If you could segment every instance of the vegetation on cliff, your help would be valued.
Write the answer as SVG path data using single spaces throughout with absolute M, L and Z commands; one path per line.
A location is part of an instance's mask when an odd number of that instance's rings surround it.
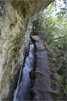
M 14 80 L 16 83 L 16 78 L 17 78 L 16 76 L 18 73 L 21 67 L 21 65 L 23 65 L 25 54 L 25 50 L 29 48 L 28 45 L 29 47 L 30 35 L 29 28 L 27 28 L 29 20 L 30 20 L 30 18 L 37 14 L 40 10 L 42 10 L 46 7 L 47 7 L 49 3 L 53 1 L 54 0 L 41 0 L 40 1 L 43 1 L 44 2 L 39 2 L 39 1 L 39 0 L 6 0 L 0 0 L 0 101 L 2 101 L 8 98 L 6 97 L 9 96 L 8 99 L 11 100 L 12 100 L 12 96 L 11 94 L 13 93 L 14 85 L 15 87 Z
M 56 56 L 55 59 L 59 62 L 54 65 L 57 65 L 57 71 L 59 76 L 61 86 L 60 89 L 60 95 L 61 95 L 63 96 L 59 98 L 65 100 L 67 99 L 67 76 L 66 71 L 67 73 L 67 66 L 66 68 L 67 64 L 66 60 L 67 58 L 67 7 L 65 3 L 64 6 L 57 7 L 56 3 L 54 2 L 48 6 L 47 9 L 46 9 L 37 16 L 32 22 L 32 29 L 31 34 L 39 35 L 44 41 L 45 42 L 47 43 L 49 47 Z M 58 65 L 56 64 L 60 64 Z M 60 10 L 57 10 L 58 9 Z

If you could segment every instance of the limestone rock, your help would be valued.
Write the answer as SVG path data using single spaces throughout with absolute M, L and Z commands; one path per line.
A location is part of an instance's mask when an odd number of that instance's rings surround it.
M 16 76 L 19 70 L 23 64 L 25 53 L 25 49 L 28 49 L 30 35 L 28 30 L 27 32 L 27 26 L 30 19 L 32 17 L 45 7 L 51 2 L 54 0 L 38 0 L 40 1 L 36 0 L 0 0 L 0 101 L 2 101 L 6 99 L 7 99 L 8 94 L 10 94 L 12 90 L 14 84 L 13 84 L 16 78 Z

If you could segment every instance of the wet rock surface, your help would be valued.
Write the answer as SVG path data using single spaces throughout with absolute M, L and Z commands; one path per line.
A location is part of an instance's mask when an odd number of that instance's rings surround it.
M 33 100 L 34 101 L 44 101 L 42 100 L 47 101 L 52 101 L 56 100 L 58 96 L 58 92 L 54 90 L 57 90 L 55 89 L 54 89 L 51 87 L 52 83 L 50 82 L 52 82 L 50 67 L 49 66 L 47 53 L 44 45 L 40 38 L 37 36 L 32 36 L 33 42 L 34 40 L 35 48 L 36 48 L 35 51 L 36 49 L 35 53 L 36 61 L 35 66 L 35 70 L 30 73 L 31 81 L 33 83 L 31 88 L 31 92 L 33 92 L 33 98 L 32 96 Z M 54 75 L 52 76 L 56 76 L 58 75 Z

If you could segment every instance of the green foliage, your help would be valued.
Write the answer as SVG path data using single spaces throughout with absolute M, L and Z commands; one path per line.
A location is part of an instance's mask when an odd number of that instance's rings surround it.
M 67 8 L 61 8 L 61 11 L 56 14 L 57 15 L 60 17 L 61 16 L 67 15 Z
M 65 101 L 67 98 L 67 66 L 66 68 L 67 64 L 66 58 L 67 60 L 66 56 L 62 63 L 62 65 L 59 71 L 58 72 L 61 83 L 61 91 L 62 95 L 64 98 Z
M 56 18 L 55 16 L 55 18 L 51 15 L 54 8 L 55 8 L 56 4 L 54 1 L 50 6 L 46 7 L 48 8 L 38 16 L 37 17 L 34 21 L 33 19 L 32 26 L 32 34 L 39 34 L 47 43 L 48 44 L 51 46 L 58 46 L 58 44 L 64 47 L 65 47 L 65 48 L 62 49 L 66 50 L 66 48 L 65 46 L 67 43 L 66 39 L 67 41 L 67 15 L 63 14 L 65 15 L 62 16 L 58 14 Z M 61 9 L 60 14 L 62 12 L 63 13 Z M 65 11 L 65 9 L 62 10 Z
M 55 8 L 56 4 L 54 1 L 53 3 L 48 6 L 47 9 L 45 9 L 43 13 L 42 11 L 40 15 L 36 17 L 36 19 L 32 21 L 32 29 L 31 34 L 35 34 L 36 36 L 36 34 L 40 36 L 51 48 L 54 48 L 59 47 L 59 48 L 64 54 L 65 55 L 67 51 L 67 8 L 61 8 L 61 9 L 59 13 L 56 13 L 56 17 L 55 18 L 52 14 Z M 67 67 L 66 67 L 67 65 L 66 60 L 64 60 L 62 63 L 62 65 L 59 71 L 58 70 L 59 76 L 59 78 L 62 83 L 61 90 L 63 94 L 63 96 L 66 100 L 67 90 L 67 80 L 66 82 L 67 78 L 67 73 L 66 75 L 67 71 Z M 65 57 L 63 58 L 65 59 Z

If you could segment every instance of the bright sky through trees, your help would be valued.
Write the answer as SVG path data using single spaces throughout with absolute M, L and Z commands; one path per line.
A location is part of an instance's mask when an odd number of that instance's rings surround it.
M 51 11 L 50 15 L 53 15 L 51 16 L 56 17 L 56 14 L 60 12 L 61 10 L 61 8 L 67 8 L 67 0 L 55 0 L 56 3 L 54 7 L 50 8 L 52 9 L 52 13 Z M 45 13 L 45 10 L 44 11 Z

